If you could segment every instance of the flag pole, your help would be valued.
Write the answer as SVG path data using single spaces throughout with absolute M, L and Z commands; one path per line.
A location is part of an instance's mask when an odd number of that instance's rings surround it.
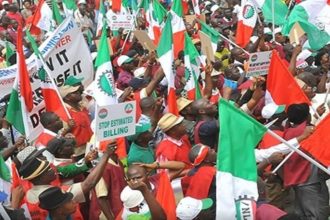
M 293 146 L 281 137 L 274 132 L 269 129 L 267 129 L 267 133 L 284 144 L 292 150 L 294 151 L 307 160 L 311 163 L 316 166 L 323 171 L 329 175 L 330 175 L 330 170 L 329 170 L 321 164 L 315 160 L 299 149 Z
M 243 48 L 238 45 L 226 37 L 220 33 L 219 34 L 221 37 L 222 38 L 231 44 L 237 47 L 242 49 L 246 54 L 250 55 L 250 53 Z
M 327 91 L 324 101 L 324 104 L 326 104 L 330 90 L 330 88 L 328 88 Z
M 276 166 L 276 168 L 270 173 L 275 174 L 284 164 L 292 155 L 295 151 L 293 149 L 281 162 L 281 163 Z
M 273 30 L 272 31 L 273 41 L 275 41 L 275 5 L 274 0 L 272 0 L 272 28 Z
M 293 3 L 293 0 L 290 0 L 288 7 L 288 11 L 285 17 L 285 20 L 287 20 L 287 19 L 290 14 L 291 10 L 290 9 Z

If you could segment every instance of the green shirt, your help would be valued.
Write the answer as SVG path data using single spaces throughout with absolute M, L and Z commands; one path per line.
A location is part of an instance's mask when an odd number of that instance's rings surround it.
M 130 147 L 130 149 L 128 155 L 128 165 L 130 165 L 133 163 L 153 163 L 155 160 L 154 152 L 152 148 L 150 147 L 145 148 L 138 145 L 134 142 L 133 142 Z

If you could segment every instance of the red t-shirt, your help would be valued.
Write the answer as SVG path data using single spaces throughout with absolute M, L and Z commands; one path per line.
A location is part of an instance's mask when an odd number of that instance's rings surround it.
M 77 144 L 78 147 L 87 143 L 90 139 L 93 134 L 93 133 L 90 126 L 91 124 L 90 118 L 89 117 L 89 113 L 87 109 L 85 108 L 84 108 L 80 111 L 78 111 L 72 108 L 68 108 L 69 113 L 74 121 L 75 123 L 75 125 L 71 132 L 75 137 Z
M 187 135 L 186 135 L 181 138 L 182 145 L 179 145 L 168 139 L 165 139 L 160 142 L 157 147 L 156 151 L 156 155 L 157 159 L 164 160 L 164 159 L 170 161 L 180 161 L 185 163 L 187 167 L 187 168 L 192 166 L 189 160 L 189 159 L 188 155 L 191 148 L 191 143 L 190 145 L 189 139 Z

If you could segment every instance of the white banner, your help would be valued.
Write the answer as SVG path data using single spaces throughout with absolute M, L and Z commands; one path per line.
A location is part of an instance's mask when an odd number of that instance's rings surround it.
M 134 16 L 130 14 L 118 14 L 112 13 L 114 14 L 111 14 L 110 18 L 108 21 L 109 25 L 111 30 L 119 30 L 117 29 L 122 28 L 125 30 L 133 30 L 134 26 Z
M 136 101 L 132 101 L 113 105 L 98 107 L 96 114 L 96 128 L 95 132 L 96 132 L 97 141 L 101 141 L 111 139 L 133 135 L 135 134 Z
M 39 48 L 43 56 L 50 71 L 50 73 L 58 87 L 62 86 L 66 78 L 67 78 L 71 75 L 79 78 L 84 77 L 83 84 L 86 86 L 92 82 L 93 78 L 93 62 L 87 45 L 80 30 L 72 19 L 67 18 Z M 41 63 L 34 54 L 26 62 L 30 76 L 30 80 L 33 92 L 34 109 L 29 114 L 29 124 L 33 127 L 29 128 L 32 134 L 28 139 L 33 140 L 39 135 L 43 128 L 40 123 L 40 115 L 45 109 L 41 87 L 41 82 L 38 76 L 38 72 L 41 66 Z M 5 95 L 11 92 L 16 74 L 17 70 L 17 64 L 8 68 L 0 69 L 0 86 L 1 96 Z

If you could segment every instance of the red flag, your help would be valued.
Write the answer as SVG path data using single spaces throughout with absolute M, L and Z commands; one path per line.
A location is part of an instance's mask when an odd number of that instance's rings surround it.
M 266 103 L 273 102 L 277 105 L 284 105 L 288 106 L 292 104 L 304 103 L 308 103 L 310 106 L 310 101 L 307 97 L 303 91 L 299 86 L 294 78 L 291 74 L 288 69 L 283 62 L 276 51 L 273 51 L 271 61 L 267 78 L 266 95 Z
M 169 179 L 166 172 L 162 172 L 160 175 L 159 182 L 159 184 L 156 197 L 157 200 L 160 204 L 164 210 L 167 216 L 167 220 L 176 220 L 176 206 L 174 193 Z
M 30 82 L 29 75 L 26 64 L 23 48 L 23 38 L 22 27 L 20 26 L 18 27 L 17 42 L 17 49 L 18 61 L 19 81 L 19 85 L 22 99 L 25 103 L 26 109 L 30 112 L 33 108 L 33 101 L 32 90 Z
M 121 7 L 122 1 L 120 0 L 113 0 L 112 3 L 112 11 L 115 12 L 120 12 L 121 11 Z
M 317 126 L 313 134 L 306 139 L 300 144 L 304 150 L 305 150 L 310 153 L 313 157 L 319 161 L 324 165 L 328 167 L 330 166 L 330 148 L 328 147 L 330 144 L 330 137 L 329 133 L 330 129 L 330 114 L 328 114 Z

